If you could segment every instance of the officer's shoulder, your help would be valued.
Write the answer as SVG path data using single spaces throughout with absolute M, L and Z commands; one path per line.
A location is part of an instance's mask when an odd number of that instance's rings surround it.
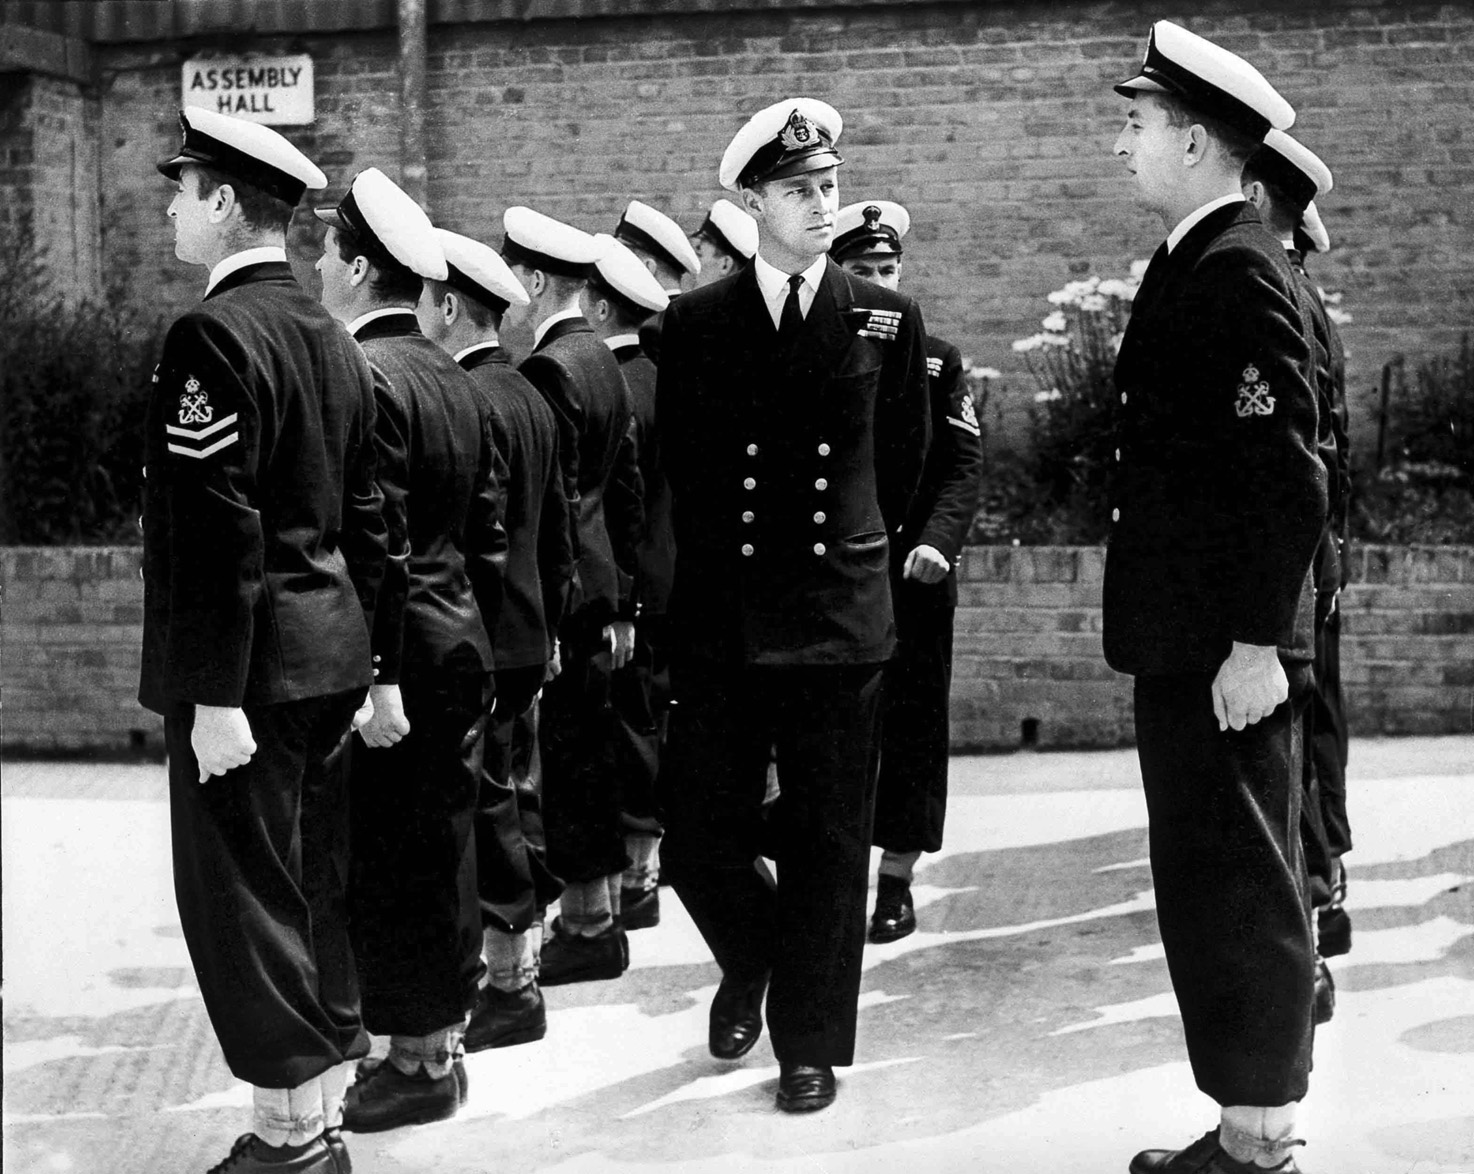
M 904 313 L 917 310 L 917 303 L 909 296 L 878 284 L 870 280 L 841 269 L 842 278 L 849 283 L 856 308 L 893 310 Z
M 926 338 L 926 350 L 929 359 L 939 360 L 944 367 L 954 365 L 961 366 L 961 354 L 959 348 L 946 340 L 934 335 L 928 334 Z

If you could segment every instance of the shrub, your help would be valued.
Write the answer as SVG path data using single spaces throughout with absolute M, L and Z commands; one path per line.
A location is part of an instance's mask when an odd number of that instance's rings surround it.
M 131 308 L 123 288 L 69 303 L 51 284 L 42 257 L 25 234 L 12 230 L 0 237 L 0 504 L 0 543 L 18 544 L 139 542 L 136 521 L 140 496 L 144 416 L 152 371 L 162 345 L 162 321 Z

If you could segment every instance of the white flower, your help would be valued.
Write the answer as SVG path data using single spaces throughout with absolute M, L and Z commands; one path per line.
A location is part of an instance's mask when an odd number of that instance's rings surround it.
M 1074 305 L 1077 300 L 1076 295 L 1070 291 L 1068 287 L 1065 289 L 1054 291 L 1047 295 L 1047 300 L 1054 305 Z
M 1131 277 L 1139 284 L 1150 264 L 1150 260 L 1143 260 L 1139 259 L 1132 262 L 1129 270 Z
M 1065 314 L 1061 311 L 1055 311 L 1042 320 L 1041 325 L 1046 332 L 1058 333 L 1067 330 L 1067 320 Z
M 1097 292 L 1085 295 L 1081 300 L 1080 305 L 1081 310 L 1088 313 L 1105 311 L 1108 306 L 1107 298 Z
M 1124 332 L 1117 332 L 1110 340 L 1110 344 L 1113 354 L 1118 354 L 1124 338 Z
M 1316 287 L 1321 298 L 1322 302 L 1328 305 L 1340 305 L 1344 295 L 1342 291 L 1328 292 L 1322 288 Z
M 971 378 L 981 380 L 996 380 L 1001 378 L 1001 371 L 990 367 L 974 366 L 969 366 L 968 370 L 968 374 Z
M 1059 389 L 1055 388 L 1050 390 L 1037 392 L 1034 397 L 1034 402 L 1042 404 L 1056 401 L 1063 398 L 1063 394 Z
M 1043 344 L 1044 336 L 1039 333 L 1028 338 L 1016 340 L 1012 343 L 1012 350 L 1017 353 L 1026 353 L 1039 349 Z
M 1045 333 L 1039 336 L 1041 345 L 1047 347 L 1056 348 L 1067 347 L 1071 344 L 1068 336 L 1060 333 Z
M 1123 300 L 1130 300 L 1134 294 L 1134 286 L 1123 279 L 1111 278 L 1101 282 L 1097 291 L 1100 296 L 1117 298 Z
M 1327 315 L 1332 322 L 1339 326 L 1348 324 L 1353 321 L 1353 316 L 1349 313 L 1339 309 L 1334 305 L 1327 305 L 1326 308 Z

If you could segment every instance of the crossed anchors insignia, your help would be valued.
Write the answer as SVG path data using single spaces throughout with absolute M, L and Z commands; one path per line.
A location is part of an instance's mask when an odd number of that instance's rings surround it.
M 1244 370 L 1235 408 L 1237 414 L 1241 419 L 1253 415 L 1267 416 L 1273 413 L 1275 398 L 1269 394 L 1270 387 L 1267 381 L 1261 380 L 1258 368 L 1251 364 Z
M 816 126 L 798 110 L 794 110 L 779 136 L 781 142 L 785 149 L 791 151 L 800 150 L 811 146 L 817 132 Z
M 973 399 L 970 393 L 965 393 L 962 398 L 960 409 L 961 416 L 964 421 L 974 427 L 978 426 L 977 416 Z
M 208 403 L 208 394 L 201 390 L 199 381 L 191 375 L 185 383 L 185 392 L 180 397 L 180 409 L 178 416 L 179 424 L 208 423 L 213 417 L 213 409 Z

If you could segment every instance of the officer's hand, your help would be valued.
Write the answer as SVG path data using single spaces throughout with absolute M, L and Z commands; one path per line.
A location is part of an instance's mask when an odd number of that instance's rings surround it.
M 359 729 L 373 716 L 374 708 L 371 694 L 366 690 L 365 697 L 362 704 L 352 717 L 351 732 Z
M 549 682 L 555 679 L 561 672 L 561 655 L 556 640 L 546 667 L 545 682 Z
M 632 621 L 621 620 L 605 626 L 603 630 L 603 637 L 609 643 L 614 669 L 620 669 L 627 663 L 633 654 L 635 645 L 635 629 Z
M 1237 731 L 1256 723 L 1274 711 L 1288 696 L 1288 682 L 1274 646 L 1257 646 L 1234 642 L 1231 653 L 1220 668 L 1211 686 L 1214 711 L 1222 731 L 1232 728 Z
M 950 571 L 951 565 L 938 549 L 928 545 L 918 545 L 908 555 L 903 566 L 903 579 L 913 579 L 923 584 L 934 584 L 942 581 Z
M 358 731 L 365 744 L 373 748 L 384 748 L 394 745 L 410 732 L 410 724 L 404 713 L 400 686 L 396 684 L 371 686 L 369 699 L 373 709 L 372 716 Z
M 204 784 L 211 775 L 222 775 L 249 762 L 257 748 L 247 718 L 241 708 L 197 705 L 191 735 L 191 744 L 200 768 L 199 782 Z

